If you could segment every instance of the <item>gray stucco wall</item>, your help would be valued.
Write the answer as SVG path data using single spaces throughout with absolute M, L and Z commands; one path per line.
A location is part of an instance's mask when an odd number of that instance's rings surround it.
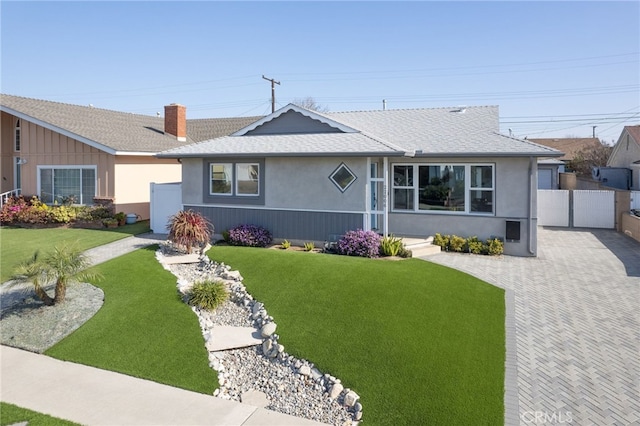
M 365 201 L 367 177 L 366 159 L 360 158 L 267 158 L 265 166 L 266 170 L 266 207 L 278 208 L 299 209 L 349 211 L 365 212 Z M 356 180 L 342 193 L 328 177 L 342 164 L 343 162 L 352 172 L 356 176 Z
M 533 256 L 529 251 L 529 223 L 527 219 L 529 212 L 528 192 L 529 184 L 529 160 L 525 158 L 509 158 L 505 159 L 495 158 L 482 160 L 466 159 L 434 159 L 427 162 L 444 163 L 495 163 L 495 216 L 470 215 L 451 213 L 408 213 L 394 212 L 389 214 L 389 232 L 400 235 L 427 237 L 436 233 L 447 234 L 455 234 L 462 237 L 477 236 L 483 240 L 493 236 L 504 238 L 506 233 L 506 221 L 520 221 L 520 242 L 505 242 L 505 254 L 520 256 Z M 537 237 L 536 224 L 536 203 L 537 193 L 534 189 L 534 202 L 532 206 L 533 218 L 531 225 L 532 231 L 531 236 L 534 249 Z M 534 168 L 533 185 L 537 187 L 536 165 L 534 161 Z
M 366 206 L 367 161 L 363 158 L 268 158 L 264 159 L 265 199 L 264 205 L 251 208 L 226 206 L 224 210 L 206 210 L 219 225 L 234 226 L 246 221 L 257 220 L 266 227 L 278 229 L 274 234 L 276 238 L 324 240 L 338 229 L 343 231 L 362 227 L 362 219 Z M 401 236 L 419 236 L 426 237 L 437 233 L 458 235 L 464 237 L 476 235 L 483 239 L 495 236 L 505 238 L 507 221 L 520 222 L 520 240 L 516 242 L 505 242 L 505 254 L 520 256 L 531 256 L 530 245 L 536 252 L 537 238 L 536 224 L 537 168 L 534 160 L 532 180 L 533 204 L 529 206 L 529 158 L 489 158 L 480 160 L 471 158 L 407 159 L 390 161 L 391 167 L 394 162 L 409 163 L 495 163 L 495 215 L 490 216 L 458 214 L 454 213 L 394 212 L 389 213 L 389 232 Z M 186 208 L 200 207 L 209 209 L 203 201 L 203 193 L 208 189 L 202 185 L 205 179 L 202 159 L 183 159 L 183 202 Z M 343 161 L 358 178 L 343 194 L 330 180 L 329 176 Z M 533 214 L 530 223 L 528 219 L 530 207 Z

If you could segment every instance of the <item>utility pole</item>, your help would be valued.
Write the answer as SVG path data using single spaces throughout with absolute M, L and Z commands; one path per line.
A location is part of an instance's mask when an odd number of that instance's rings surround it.
M 281 85 L 280 84 L 280 82 L 273 79 L 268 78 L 263 75 L 262 74 L 262 78 L 266 80 L 271 82 L 271 89 L 272 95 L 271 99 L 272 109 L 272 113 L 275 112 L 275 84 Z
M 592 131 L 593 129 L 592 135 L 593 133 L 593 138 L 597 137 L 595 135 L 595 129 L 599 126 L 592 126 Z

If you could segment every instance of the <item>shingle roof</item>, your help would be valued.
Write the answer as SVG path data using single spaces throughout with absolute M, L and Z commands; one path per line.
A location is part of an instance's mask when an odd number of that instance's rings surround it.
M 624 128 L 639 145 L 640 143 L 640 125 L 637 125 L 633 126 L 625 126 Z
M 597 148 L 602 144 L 598 138 L 535 138 L 529 140 L 540 145 L 543 145 L 560 151 L 565 154 L 558 159 L 565 161 L 569 161 L 573 160 L 578 152 L 584 149 Z
M 237 135 L 178 148 L 163 152 L 160 156 L 237 155 L 248 155 L 251 151 L 265 155 L 324 155 L 333 154 L 370 155 L 382 153 L 390 155 L 443 156 L 524 156 L 553 157 L 561 154 L 557 151 L 529 141 L 516 139 L 499 134 L 498 108 L 494 106 L 487 107 L 443 108 L 323 113 L 308 111 L 311 117 L 322 116 L 359 131 L 355 133 L 343 133 L 253 136 L 242 135 L 244 129 L 238 130 Z M 289 105 L 273 114 L 277 118 L 288 108 L 301 112 L 301 107 Z M 346 140 L 355 145 L 345 147 Z M 269 115 L 261 120 L 269 120 Z
M 306 134 L 267 135 L 253 136 L 229 136 L 180 147 L 161 153 L 160 156 L 173 157 L 200 157 L 204 154 L 214 154 L 218 156 L 300 156 L 313 155 L 334 156 L 338 155 L 343 156 L 378 155 L 394 156 L 405 155 L 403 151 L 361 133 L 314 133 Z
M 0 98 L 0 109 L 29 121 L 39 124 L 112 154 L 143 153 L 155 153 L 198 141 L 227 135 L 256 120 L 256 117 L 227 118 L 199 120 L 187 120 L 188 141 L 180 142 L 173 136 L 164 134 L 164 118 L 109 110 L 2 94 Z

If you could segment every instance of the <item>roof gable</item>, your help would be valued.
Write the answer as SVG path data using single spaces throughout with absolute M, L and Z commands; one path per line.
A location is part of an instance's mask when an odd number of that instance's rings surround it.
M 640 157 L 640 125 L 634 126 L 625 126 L 622 131 L 621 134 L 612 151 L 607 162 L 607 166 L 617 166 L 626 167 L 630 164 L 637 164 L 639 160 L 634 159 Z
M 293 134 L 316 133 L 349 133 L 358 132 L 358 130 L 318 113 L 293 104 L 288 105 L 234 133 L 233 136 L 256 135 Z

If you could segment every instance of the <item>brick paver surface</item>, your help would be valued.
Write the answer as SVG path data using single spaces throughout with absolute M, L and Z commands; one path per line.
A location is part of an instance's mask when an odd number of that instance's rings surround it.
M 640 243 L 613 231 L 538 228 L 538 258 L 493 257 L 446 253 L 430 256 L 427 260 L 459 269 L 498 286 L 513 290 L 515 297 L 515 319 L 517 365 L 518 421 L 522 424 L 640 425 Z

